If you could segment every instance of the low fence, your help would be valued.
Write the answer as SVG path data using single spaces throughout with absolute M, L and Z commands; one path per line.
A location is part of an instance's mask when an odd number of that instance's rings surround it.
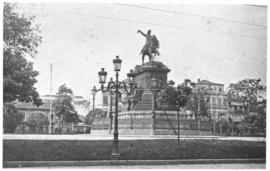
M 198 122 L 196 119 L 180 114 L 179 122 L 178 124 L 178 119 L 177 112 L 173 111 L 155 111 L 155 114 L 153 115 L 152 111 L 130 111 L 126 112 L 119 113 L 118 122 L 118 128 L 120 134 L 124 134 L 139 135 L 139 134 L 146 135 L 160 134 L 165 135 L 170 135 L 174 134 L 174 135 L 178 134 L 178 125 L 179 123 L 180 133 L 186 135 L 211 135 L 211 126 L 212 126 L 210 122 L 206 120 L 200 121 Z M 105 118 L 103 119 L 95 120 L 94 124 L 93 122 L 91 133 L 97 134 L 104 130 L 103 132 L 106 132 L 106 130 L 109 130 L 110 124 L 110 118 Z M 112 130 L 114 127 L 114 121 L 112 121 Z

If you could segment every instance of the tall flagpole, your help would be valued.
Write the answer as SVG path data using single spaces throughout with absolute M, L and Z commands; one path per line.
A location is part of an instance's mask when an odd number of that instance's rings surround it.
M 52 126 L 52 63 L 50 63 L 50 115 L 49 122 L 50 120 L 49 130 L 49 134 L 52 134 L 52 130 L 51 132 Z

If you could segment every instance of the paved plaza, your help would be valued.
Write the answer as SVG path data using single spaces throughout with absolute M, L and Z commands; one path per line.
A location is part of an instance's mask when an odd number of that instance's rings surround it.
M 64 135 L 52 134 L 53 135 L 46 134 L 4 134 L 3 137 L 4 140 L 12 139 L 16 139 L 43 140 L 109 140 L 113 138 L 113 135 L 101 135 L 81 134 Z M 188 136 L 184 135 L 186 136 L 180 136 L 180 139 L 204 139 L 225 140 L 231 140 L 252 141 L 258 141 L 258 142 L 262 141 L 266 141 L 266 137 L 240 137 L 220 136 Z M 177 139 L 177 135 L 153 135 L 149 136 L 149 135 L 145 136 L 141 135 L 135 136 L 136 135 L 128 136 L 123 136 L 119 135 L 119 140 L 128 140 L 149 139 Z
M 73 166 L 65 167 L 36 167 L 39 168 L 59 168 L 63 169 L 67 168 L 78 169 L 264 169 L 266 168 L 266 164 L 251 163 L 252 164 L 240 164 L 236 163 L 238 164 L 190 164 L 170 165 L 144 165 L 124 166 L 84 166 L 80 167 L 76 166 L 72 167 Z

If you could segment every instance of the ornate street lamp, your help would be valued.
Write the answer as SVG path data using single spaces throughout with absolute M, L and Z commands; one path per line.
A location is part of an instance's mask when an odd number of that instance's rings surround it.
M 97 89 L 96 89 L 95 85 L 91 91 L 93 98 L 93 109 L 92 107 L 93 112 L 93 116 L 95 116 L 94 112 L 95 108 L 95 96 L 98 91 L 101 91 Z
M 178 130 L 178 146 L 180 143 L 180 113 L 179 115 L 180 105 L 178 99 L 176 102 L 177 114 L 177 118 L 178 128 L 177 126 Z
M 99 82 L 100 84 L 104 84 L 106 82 L 107 72 L 103 69 L 105 68 L 101 68 L 101 71 L 98 72 L 99 78 Z
M 118 103 L 119 89 L 124 88 L 125 91 L 128 92 L 127 87 L 124 82 L 120 82 L 118 79 L 119 77 L 119 73 L 118 73 L 121 69 L 121 65 L 122 61 L 123 60 L 119 59 L 119 56 L 115 56 L 117 57 L 113 60 L 114 68 L 115 73 L 116 71 L 116 79 L 117 80 L 113 81 L 112 77 L 108 83 L 108 84 L 107 88 L 104 88 L 104 85 L 106 81 L 107 72 L 102 67 L 100 72 L 98 72 L 99 77 L 99 81 L 101 85 L 101 88 L 102 92 L 110 91 L 115 93 L 115 113 L 114 126 L 114 130 L 113 134 L 114 136 L 113 141 L 112 158 L 115 159 L 120 159 L 119 147 L 119 143 L 118 134 L 119 136 L 118 127 Z M 135 75 L 134 74 L 132 71 L 126 75 L 129 77 L 129 84 L 131 85 L 135 84 L 130 81 L 131 80 L 133 80 Z M 132 90 L 133 86 L 130 86 L 130 92 L 132 92 Z
M 134 85 L 135 72 L 134 74 L 133 70 L 130 70 L 130 73 L 127 74 L 127 76 L 129 80 L 129 84 L 130 86 Z
M 115 59 L 113 59 L 114 69 L 114 71 L 119 72 L 121 70 L 121 66 L 122 60 L 118 58 L 120 57 L 118 56 L 117 55 Z

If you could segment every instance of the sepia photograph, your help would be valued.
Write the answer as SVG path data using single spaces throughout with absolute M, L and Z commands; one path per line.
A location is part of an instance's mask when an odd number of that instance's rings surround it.
M 267 99 L 267 17 L 268 5 L 265 1 L 234 3 L 194 3 L 171 1 L 118 1 L 108 2 L 44 1 L 39 2 L 9 1 L 2 2 L 3 55 L 2 70 L 3 74 L 2 109 L 2 168 L 59 169 L 203 169 L 266 169 Z

